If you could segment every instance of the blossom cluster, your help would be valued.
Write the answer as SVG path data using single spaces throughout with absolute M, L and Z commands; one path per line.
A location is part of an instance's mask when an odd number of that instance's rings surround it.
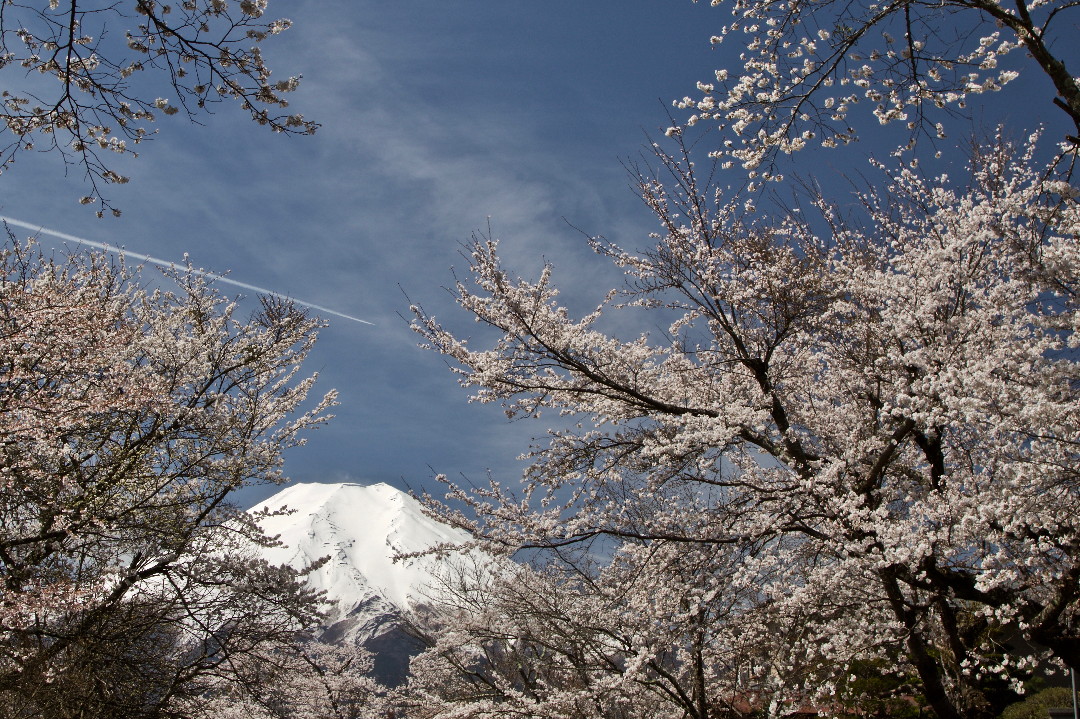
M 715 155 L 756 175 L 762 162 L 812 146 L 837 147 L 858 140 L 860 124 L 853 113 L 864 104 L 880 125 L 901 124 L 913 140 L 922 134 L 943 139 L 947 130 L 933 112 L 964 110 L 972 96 L 996 91 L 1019 76 L 1020 61 L 1013 61 L 1020 47 L 1053 82 L 1059 105 L 1080 129 L 1080 86 L 1053 50 L 1057 28 L 1073 5 L 1069 2 L 1019 2 L 1013 8 L 993 0 L 970 2 L 912 3 L 905 0 L 845 4 L 831 0 L 735 0 L 726 4 L 733 18 L 712 39 L 713 44 L 741 43 L 740 68 L 721 68 L 709 82 L 698 82 L 698 96 L 684 98 L 675 104 L 688 112 L 686 126 L 708 120 L 723 129 L 727 139 Z

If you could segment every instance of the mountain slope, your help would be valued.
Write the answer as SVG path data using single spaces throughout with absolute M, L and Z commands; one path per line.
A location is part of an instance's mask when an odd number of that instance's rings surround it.
M 440 544 L 466 542 L 469 535 L 428 518 L 414 498 L 386 484 L 365 485 L 350 483 L 326 484 L 294 484 L 253 508 L 252 513 L 286 507 L 290 513 L 263 517 L 259 523 L 269 536 L 278 536 L 281 546 L 261 549 L 261 553 L 270 563 L 304 567 L 327 555 L 331 560 L 307 576 L 313 588 L 327 591 L 327 598 L 336 603 L 321 638 L 327 642 L 364 646 L 376 652 L 376 670 L 386 680 L 407 669 L 408 639 L 399 627 L 409 611 L 423 601 L 426 588 L 437 570 L 439 559 L 428 557 L 393 562 L 394 555 L 424 551 Z

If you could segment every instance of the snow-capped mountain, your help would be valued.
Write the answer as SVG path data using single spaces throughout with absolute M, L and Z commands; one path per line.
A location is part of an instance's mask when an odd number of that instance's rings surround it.
M 263 517 L 259 523 L 268 536 L 277 536 L 282 545 L 261 550 L 270 563 L 304 567 L 327 555 L 331 560 L 307 576 L 313 588 L 327 591 L 327 599 L 337 602 L 322 636 L 325 641 L 366 646 L 376 654 L 376 668 L 391 675 L 401 671 L 409 650 L 408 639 L 400 629 L 401 619 L 423 599 L 441 560 L 428 556 L 394 562 L 395 555 L 420 552 L 442 544 L 468 541 L 468 534 L 425 516 L 417 500 L 386 484 L 363 485 L 352 483 L 292 485 L 250 510 L 254 512 L 288 507 L 289 513 Z

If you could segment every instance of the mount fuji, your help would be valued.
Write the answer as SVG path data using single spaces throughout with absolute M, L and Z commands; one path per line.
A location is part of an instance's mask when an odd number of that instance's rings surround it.
M 268 562 L 302 568 L 327 555 L 330 560 L 308 575 L 308 582 L 314 589 L 323 590 L 334 604 L 321 635 L 323 641 L 350 646 L 362 646 L 374 654 L 376 675 L 385 682 L 398 683 L 407 671 L 409 655 L 420 649 L 416 640 L 403 630 L 403 623 L 413 609 L 423 603 L 441 560 L 431 555 L 394 562 L 395 555 L 420 552 L 442 545 L 468 542 L 470 535 L 427 517 L 416 499 L 386 484 L 294 484 L 251 509 L 251 513 L 276 512 L 259 518 L 259 524 L 267 535 L 278 538 L 280 545 L 259 550 Z M 277 513 L 284 507 L 288 513 Z

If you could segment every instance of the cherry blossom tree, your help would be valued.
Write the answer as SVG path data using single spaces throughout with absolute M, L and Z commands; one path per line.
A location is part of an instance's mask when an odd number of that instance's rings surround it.
M 298 434 L 325 421 L 333 392 L 300 412 L 315 379 L 298 374 L 319 324 L 288 303 L 265 298 L 262 310 L 245 322 L 236 317 L 236 305 L 217 294 L 197 271 L 169 272 L 174 291 L 145 289 L 136 274 L 104 255 L 73 255 L 59 262 L 41 256 L 32 246 L 12 241 L 0 253 L 0 579 L 0 714 L 22 717 L 209 716 L 202 703 L 226 692 L 265 693 L 273 676 L 297 681 L 298 643 L 320 619 L 319 597 L 303 584 L 303 573 L 256 559 L 255 546 L 268 542 L 252 518 L 229 501 L 237 490 L 254 484 L 282 483 L 282 451 L 303 442 Z
M 602 599 L 558 572 L 537 571 L 525 565 L 507 565 L 503 577 L 479 576 L 473 573 L 451 574 L 438 584 L 428 609 L 416 619 L 413 630 L 429 644 L 428 649 L 413 660 L 407 692 L 409 716 L 487 717 L 510 714 L 533 717 L 632 717 L 663 716 L 657 710 L 657 700 L 632 682 L 620 680 L 621 666 L 632 646 L 622 628 L 606 623 L 607 615 L 595 613 Z
M 385 697 L 387 690 L 371 678 L 372 662 L 370 655 L 355 647 L 347 649 L 316 641 L 312 641 L 281 648 L 275 653 L 271 674 L 240 685 L 234 682 L 224 683 L 200 697 L 190 697 L 181 714 L 199 714 L 220 719 L 366 719 L 389 716 Z
M 610 561 L 600 562 L 581 552 L 563 553 L 541 566 L 500 562 L 500 571 L 448 571 L 436 585 L 426 612 L 415 620 L 414 630 L 430 645 L 413 663 L 408 691 L 410 715 L 473 718 L 513 715 L 532 717 L 680 718 L 707 719 L 721 713 L 732 717 L 747 714 L 773 700 L 783 703 L 782 683 L 813 667 L 795 666 L 784 644 L 802 628 L 796 620 L 781 627 L 774 615 L 770 633 L 764 635 L 749 619 L 762 600 L 760 581 L 750 581 L 736 553 L 702 543 L 625 542 Z
M 0 14 L 0 67 L 7 81 L 0 106 L 0 122 L 9 134 L 6 143 L 0 143 L 0 170 L 7 170 L 18 153 L 32 148 L 58 151 L 66 164 L 82 167 L 92 191 L 80 201 L 117 212 L 102 195 L 102 184 L 128 182 L 128 178 L 110 168 L 107 153 L 135 155 L 139 145 L 155 131 L 150 126 L 162 115 L 185 114 L 193 120 L 218 102 L 235 99 L 257 124 L 282 133 L 313 133 L 318 125 L 297 114 L 288 114 L 286 96 L 298 86 L 299 76 L 273 79 L 260 49 L 264 40 L 289 28 L 288 19 L 266 19 L 268 0 L 132 0 L 103 4 L 77 0 L 15 0 L 4 2 Z
M 713 0 L 733 13 L 712 43 L 742 44 L 739 66 L 723 68 L 676 105 L 688 114 L 667 131 L 676 151 L 656 146 L 657 168 L 635 172 L 637 188 L 660 224 L 642 252 L 593 237 L 591 247 L 626 276 L 595 310 L 578 319 L 560 300 L 551 264 L 532 280 L 504 268 L 495 238 L 480 235 L 469 246 L 472 279 L 455 284 L 456 301 L 489 332 L 469 339 L 417 306 L 414 325 L 429 346 L 447 356 L 475 401 L 503 403 L 512 418 L 546 417 L 549 436 L 533 447 L 521 486 L 493 479 L 480 489 L 447 482 L 450 505 L 428 500 L 433 514 L 472 531 L 489 552 L 528 552 L 539 568 L 445 594 L 446 610 L 416 671 L 432 716 L 558 715 L 619 716 L 632 695 L 655 716 L 850 711 L 866 701 L 924 702 L 940 719 L 995 716 L 1034 673 L 1080 665 L 1080 474 L 1078 291 L 1080 287 L 1080 193 L 1073 180 L 1080 124 L 1072 0 L 836 3 L 829 0 Z M 861 102 L 877 124 L 904 127 L 892 162 L 874 162 L 878 186 L 861 193 L 857 209 L 834 203 L 815 181 L 796 207 L 760 197 L 761 180 L 783 181 L 785 156 L 807 148 L 846 146 L 868 130 L 856 113 Z M 992 94 L 1023 73 L 1062 111 L 1049 131 L 1005 127 L 988 140 L 972 142 L 966 178 L 932 169 L 948 119 L 978 100 L 993 111 Z M 719 128 L 714 167 L 705 175 L 686 148 L 692 125 Z M 584 679 L 532 681 L 537 667 L 581 668 Z M 663 332 L 626 334 L 641 316 Z M 725 193 L 713 182 L 734 177 L 744 195 Z
M 671 615 L 657 595 L 664 587 L 687 602 L 665 651 L 680 652 L 694 636 L 692 618 L 727 607 L 709 626 L 710 707 L 736 706 L 721 696 L 739 685 L 738 646 L 722 634 L 758 638 L 774 657 L 745 668 L 761 709 L 778 716 L 801 704 L 826 709 L 856 692 L 854 667 L 870 667 L 916 688 L 941 719 L 997 715 L 1002 687 L 1017 692 L 1034 669 L 1080 666 L 1080 455 L 1077 292 L 1080 287 L 1080 193 L 1068 180 L 1069 157 L 1040 165 L 1036 135 L 1019 144 L 998 136 L 974 152 L 967 180 L 924 175 L 909 165 L 879 167 L 884 185 L 863 194 L 863 215 L 850 217 L 819 196 L 812 203 L 821 219 L 759 211 L 752 200 L 731 198 L 699 177 L 688 154 L 659 154 L 662 176 L 641 172 L 638 187 L 661 225 L 649 250 L 633 253 L 597 237 L 591 246 L 624 271 L 627 283 L 581 320 L 560 303 L 550 265 L 534 280 L 516 278 L 501 264 L 495 239 L 480 236 L 471 244 L 472 278 L 454 287 L 459 304 L 496 334 L 489 347 L 462 337 L 417 306 L 415 326 L 429 345 L 448 357 L 477 402 L 503 402 L 512 417 L 552 416 L 547 443 L 535 446 L 520 489 L 493 480 L 480 491 L 449 484 L 449 496 L 466 510 L 437 505 L 432 511 L 508 552 L 530 549 L 558 557 L 599 538 L 615 546 L 612 568 L 627 563 L 627 576 L 664 575 L 665 557 L 715 552 L 732 566 L 695 586 L 667 570 L 668 579 L 620 589 L 615 568 L 582 573 L 613 601 L 591 615 L 632 636 L 632 606 L 662 626 Z M 669 319 L 666 333 L 623 338 L 601 328 L 611 314 L 644 312 Z M 656 657 L 656 652 L 625 649 L 611 674 L 637 681 L 629 657 Z M 695 658 L 684 651 L 677 671 L 692 676 Z

